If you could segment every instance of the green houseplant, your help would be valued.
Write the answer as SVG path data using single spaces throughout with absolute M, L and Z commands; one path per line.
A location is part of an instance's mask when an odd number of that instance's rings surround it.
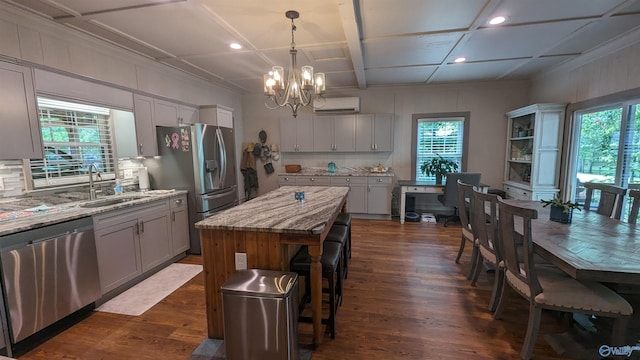
M 576 209 L 581 211 L 580 204 L 569 201 L 563 201 L 561 197 L 558 192 L 553 199 L 549 200 L 541 200 L 541 203 L 544 203 L 543 207 L 551 206 L 550 220 L 562 223 L 571 223 L 573 210 Z
M 423 162 L 421 168 L 422 173 L 428 176 L 435 176 L 437 184 L 442 184 L 442 178 L 447 174 L 458 170 L 458 165 L 455 161 L 448 159 L 444 158 L 437 153 L 437 156 Z

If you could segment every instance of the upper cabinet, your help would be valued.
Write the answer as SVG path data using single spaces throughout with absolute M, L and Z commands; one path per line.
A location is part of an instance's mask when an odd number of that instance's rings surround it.
M 563 138 L 564 104 L 547 104 L 530 105 L 507 113 L 508 124 L 504 188 L 509 197 L 526 200 L 536 200 L 552 198 L 559 190 L 559 179 L 561 147 Z
M 199 118 L 198 109 L 194 107 L 183 105 L 160 99 L 154 99 L 154 115 L 155 113 L 154 121 L 156 126 L 166 126 L 173 127 L 185 124 L 190 124 L 197 123 Z
M 201 106 L 199 109 L 199 118 L 202 123 L 211 125 L 215 125 L 228 128 L 233 128 L 233 109 L 229 108 L 219 105 L 215 105 L 211 106 Z
M 383 151 L 393 151 L 393 119 L 391 114 L 356 114 L 356 151 L 360 152 Z
M 355 152 L 355 115 L 338 115 L 334 116 L 313 116 L 313 150 L 316 152 Z
M 303 116 L 298 116 L 297 118 L 289 117 L 280 119 L 281 151 L 284 152 L 313 152 L 314 138 L 313 120 L 311 117 Z
M 0 133 L 0 159 L 43 158 L 42 142 L 39 124 L 32 74 L 29 68 L 0 61 L 0 109 L 0 126 L 4 129 Z
M 157 154 L 156 140 L 154 118 L 154 99 L 145 95 L 134 94 L 134 112 L 136 133 L 137 143 L 138 155 L 143 156 L 156 156 Z

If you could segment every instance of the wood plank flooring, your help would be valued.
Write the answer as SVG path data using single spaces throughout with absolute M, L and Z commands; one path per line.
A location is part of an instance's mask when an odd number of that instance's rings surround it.
M 483 273 L 476 287 L 470 286 L 466 276 L 469 269 L 470 251 L 468 246 L 459 264 L 453 263 L 460 240 L 460 226 L 423 223 L 406 223 L 402 226 L 397 220 L 391 221 L 354 219 L 353 224 L 353 256 L 345 286 L 343 304 L 337 315 L 337 337 L 332 341 L 327 334 L 323 343 L 313 354 L 313 360 L 358 359 L 518 359 L 527 324 L 528 304 L 515 293 L 509 291 L 509 302 L 504 314 L 504 320 L 494 320 L 487 309 L 493 274 Z M 95 312 L 24 354 L 18 354 L 19 360 L 42 359 L 154 359 L 186 359 L 207 335 L 203 278 L 201 273 L 140 317 Z M 566 359 L 568 355 L 558 355 L 544 339 L 544 334 L 564 334 L 568 329 L 556 314 L 544 313 L 540 333 L 534 352 L 535 359 Z M 305 346 L 311 343 L 311 324 L 300 324 L 300 342 Z M 200 256 L 188 256 L 182 262 L 201 263 Z

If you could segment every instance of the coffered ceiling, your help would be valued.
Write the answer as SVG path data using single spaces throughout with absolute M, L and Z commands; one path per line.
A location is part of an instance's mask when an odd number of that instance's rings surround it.
M 262 92 L 262 77 L 274 64 L 288 68 L 291 37 L 291 21 L 284 16 L 287 10 L 297 10 L 300 14 L 295 35 L 298 52 L 298 65 L 313 65 L 315 70 L 326 73 L 327 90 L 352 87 L 364 89 L 371 86 L 529 78 L 544 70 L 578 61 L 595 53 L 606 51 L 612 44 L 640 41 L 640 0 L 259 0 L 0 0 L 34 12 L 51 20 L 201 77 L 224 83 L 246 92 Z M 502 25 L 492 26 L 487 22 L 498 14 L 508 18 Z M 228 46 L 233 42 L 241 44 L 243 49 L 233 50 Z M 457 57 L 466 57 L 465 63 L 453 63 Z

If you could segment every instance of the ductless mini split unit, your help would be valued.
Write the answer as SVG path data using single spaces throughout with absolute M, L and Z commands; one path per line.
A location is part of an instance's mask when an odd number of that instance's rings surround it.
M 341 97 L 339 98 L 335 98 L 315 99 L 313 105 L 313 111 L 316 113 L 326 113 L 330 114 L 351 113 L 356 113 L 360 111 L 360 97 Z

